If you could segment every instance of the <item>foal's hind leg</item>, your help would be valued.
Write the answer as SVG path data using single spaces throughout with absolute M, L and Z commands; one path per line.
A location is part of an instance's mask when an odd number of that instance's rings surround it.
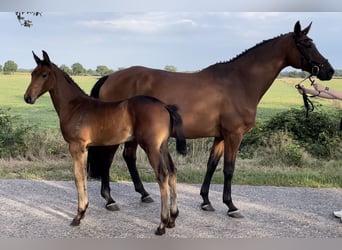
M 168 199 L 168 170 L 163 156 L 159 149 L 154 147 L 147 147 L 142 146 L 148 157 L 150 163 L 153 169 L 160 189 L 161 205 L 161 221 L 155 233 L 157 235 L 161 235 L 165 234 L 165 229 L 168 224 L 169 220 Z
M 172 228 L 175 227 L 175 221 L 179 214 L 178 206 L 177 201 L 177 193 L 176 189 L 177 179 L 177 170 L 169 153 L 167 155 L 167 160 L 166 162 L 168 166 L 169 172 L 169 179 L 168 184 L 169 182 L 170 198 L 170 217 L 169 221 L 167 225 L 168 228 Z
M 138 145 L 136 141 L 132 141 L 130 142 L 126 142 L 124 147 L 123 156 L 126 163 L 131 176 L 131 178 L 134 184 L 135 190 L 137 192 L 141 194 L 141 201 L 145 203 L 150 203 L 154 201 L 149 194 L 145 190 L 138 172 L 137 170 L 136 163 L 136 155 L 137 147 Z

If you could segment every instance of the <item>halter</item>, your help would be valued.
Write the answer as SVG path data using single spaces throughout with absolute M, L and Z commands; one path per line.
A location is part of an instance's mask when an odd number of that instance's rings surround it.
M 312 76 L 316 76 L 319 74 L 320 68 L 322 68 L 327 61 L 328 63 L 328 60 L 326 58 L 322 63 L 312 60 L 311 59 L 305 51 L 306 50 L 302 47 L 309 47 L 304 45 L 301 42 L 302 40 L 297 39 L 297 38 L 294 34 L 293 37 L 295 41 L 296 46 L 300 53 L 302 57 L 301 60 L 301 68 L 303 68 L 303 57 L 311 67 L 311 73 L 310 77 Z M 312 41 L 312 39 L 308 38 L 304 40 L 308 40 Z M 311 78 L 310 79 L 311 81 Z
M 295 84 L 295 88 L 300 89 L 302 90 L 302 94 L 305 110 L 306 108 L 306 117 L 308 117 L 309 113 L 309 112 L 313 112 L 314 108 L 314 106 L 310 99 L 309 98 L 318 96 L 320 94 L 308 96 L 300 84 L 306 80 L 309 79 L 311 83 L 311 87 L 313 85 L 315 81 L 310 77 L 314 74 L 310 74 L 310 75 L 306 77 L 302 80 L 296 85 Z

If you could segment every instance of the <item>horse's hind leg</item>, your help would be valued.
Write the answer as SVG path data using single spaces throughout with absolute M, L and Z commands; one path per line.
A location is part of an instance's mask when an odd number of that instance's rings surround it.
M 112 197 L 110 191 L 111 191 L 110 186 L 110 169 L 114 155 L 118 148 L 118 144 L 114 146 L 108 147 L 101 147 L 105 150 L 105 154 L 106 154 L 102 160 L 103 167 L 102 165 L 103 170 L 101 178 L 101 195 L 106 201 L 106 206 L 105 204 L 106 209 L 110 210 L 111 211 L 116 211 L 120 210 L 120 209 L 113 198 Z
M 202 196 L 203 202 L 201 205 L 201 208 L 206 211 L 213 211 L 215 210 L 212 206 L 209 200 L 209 189 L 212 177 L 217 167 L 219 161 L 222 155 L 224 150 L 224 146 L 223 139 L 221 138 L 215 138 L 210 154 L 207 165 L 207 169 L 205 177 L 201 188 L 200 195 Z
M 149 194 L 145 190 L 138 172 L 137 170 L 136 163 L 136 155 L 137 147 L 138 145 L 136 141 L 132 141 L 130 142 L 126 142 L 125 145 L 123 153 L 123 157 L 126 163 L 131 176 L 131 178 L 134 184 L 135 190 L 137 192 L 141 194 L 141 201 L 146 203 L 150 203 L 154 201 Z
M 110 185 L 110 169 L 115 152 L 117 151 L 118 145 L 112 146 L 103 146 L 89 147 L 88 152 L 88 168 L 90 176 L 96 178 L 101 178 L 101 196 L 106 200 L 106 204 L 105 208 L 111 211 L 115 211 L 119 210 L 119 208 L 114 200 L 111 195 L 110 190 L 111 192 Z
M 170 198 L 170 217 L 169 221 L 167 225 L 168 228 L 172 228 L 175 227 L 175 221 L 179 214 L 178 206 L 177 201 L 177 193 L 176 189 L 177 179 L 177 170 L 169 153 L 167 155 L 167 160 L 166 162 L 168 166 L 169 172 L 169 179 L 168 184 L 169 182 Z

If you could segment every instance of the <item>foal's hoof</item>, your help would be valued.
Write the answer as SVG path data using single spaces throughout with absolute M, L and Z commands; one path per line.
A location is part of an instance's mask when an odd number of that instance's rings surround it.
M 206 204 L 202 203 L 201 206 L 202 210 L 207 211 L 215 211 L 215 210 L 211 204 L 212 203 L 208 203 Z
M 116 203 L 108 203 L 110 204 L 106 204 L 106 206 L 105 206 L 107 210 L 112 211 L 119 211 L 120 209 Z
M 141 201 L 144 203 L 150 203 L 154 202 L 154 201 L 150 195 L 146 195 L 148 196 L 141 197 Z
M 228 211 L 227 214 L 229 217 L 236 218 L 244 218 L 244 216 L 238 211 L 240 210 L 236 210 L 234 211 Z
M 165 234 L 165 228 L 161 228 L 159 226 L 155 232 L 155 235 L 159 235 L 160 236 L 164 234 Z
M 79 226 L 80 224 L 80 220 L 76 219 L 73 219 L 71 223 L 70 222 L 70 226 Z
M 175 225 L 175 221 L 171 222 L 172 221 L 169 221 L 166 226 L 168 228 L 174 228 L 176 224 Z

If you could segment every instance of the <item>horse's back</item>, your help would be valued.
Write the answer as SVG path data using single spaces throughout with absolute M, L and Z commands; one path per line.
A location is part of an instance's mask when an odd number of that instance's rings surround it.
M 106 101 L 114 101 L 126 99 L 139 95 L 152 96 L 157 98 L 167 104 L 176 104 L 179 108 L 179 112 L 182 116 L 184 129 L 187 138 L 194 138 L 216 136 L 220 136 L 219 127 L 219 115 L 221 111 L 224 94 L 222 86 L 217 81 L 215 82 L 212 75 L 205 72 L 187 73 L 171 72 L 138 66 L 134 66 L 114 73 L 108 76 L 99 89 L 99 93 L 98 98 Z
M 108 76 L 103 83 L 99 91 L 98 97 L 103 100 L 107 100 L 109 101 L 126 99 L 138 95 L 152 96 L 157 98 L 166 103 L 174 103 L 179 99 L 183 98 L 191 92 L 197 91 L 198 87 L 203 87 L 203 80 L 195 73 L 188 73 L 170 72 L 163 70 L 149 68 L 141 66 L 135 66 L 116 72 Z

